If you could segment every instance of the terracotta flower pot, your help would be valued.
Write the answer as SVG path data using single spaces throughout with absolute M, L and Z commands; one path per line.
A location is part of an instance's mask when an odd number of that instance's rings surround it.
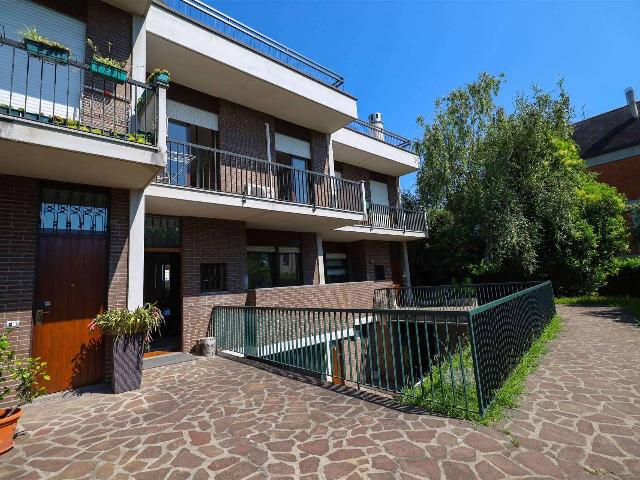
M 3 416 L 7 413 L 7 409 L 0 409 L 0 455 L 6 452 L 12 448 L 14 444 L 13 437 L 14 436 L 18 421 L 22 414 L 22 410 L 18 409 L 11 415 L 7 417 Z

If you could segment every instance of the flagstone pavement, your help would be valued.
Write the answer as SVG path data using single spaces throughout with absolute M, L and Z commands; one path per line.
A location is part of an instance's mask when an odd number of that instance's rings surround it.
M 49 400 L 28 406 L 21 422 L 28 432 L 17 438 L 15 448 L 0 458 L 0 479 L 78 478 L 117 479 L 215 479 L 339 478 L 400 479 L 605 478 L 640 479 L 640 327 L 621 311 L 603 307 L 558 307 L 566 320 L 561 334 L 527 383 L 527 392 L 520 407 L 510 413 L 509 419 L 494 427 L 479 427 L 467 422 L 389 408 L 384 401 L 367 398 L 282 375 L 233 360 L 218 357 L 145 371 L 141 390 L 119 395 L 96 393 Z

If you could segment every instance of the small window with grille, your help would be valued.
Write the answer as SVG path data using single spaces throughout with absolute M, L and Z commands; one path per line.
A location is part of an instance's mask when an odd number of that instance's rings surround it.
M 207 264 L 201 264 L 201 293 L 209 292 L 226 291 L 227 289 L 226 274 L 226 264 L 209 263 Z

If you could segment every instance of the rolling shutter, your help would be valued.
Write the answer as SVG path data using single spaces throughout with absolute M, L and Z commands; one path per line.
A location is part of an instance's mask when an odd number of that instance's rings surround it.
M 275 132 L 275 146 L 277 151 L 289 154 L 297 157 L 301 157 L 307 159 L 311 159 L 310 148 L 310 142 Z
M 25 90 L 28 66 L 29 75 L 28 90 L 26 97 L 26 111 L 33 113 L 53 114 L 78 119 L 79 114 L 82 78 L 82 71 L 76 67 L 61 64 L 55 65 L 38 57 L 29 57 L 24 50 L 16 49 L 13 60 L 13 48 L 3 44 L 0 48 L 0 65 L 4 65 L 0 72 L 0 103 L 10 104 L 15 108 L 25 108 Z M 27 0 L 2 0 L 2 22 L 6 37 L 20 42 L 23 38 L 17 33 L 27 26 L 34 26 L 40 35 L 64 45 L 70 49 L 71 58 L 84 62 L 85 56 L 86 27 L 84 22 Z M 13 83 L 11 79 L 11 68 L 12 60 L 14 64 Z
M 194 125 L 212 130 L 218 131 L 218 115 L 214 113 L 167 99 L 167 116 L 172 119 L 189 124 Z

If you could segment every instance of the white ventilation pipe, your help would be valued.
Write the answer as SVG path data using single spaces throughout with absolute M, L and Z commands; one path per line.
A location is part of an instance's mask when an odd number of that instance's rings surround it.
M 381 140 L 384 140 L 384 134 L 383 132 L 384 126 L 382 118 L 382 114 L 379 112 L 374 112 L 369 115 L 369 123 L 373 128 L 374 126 L 373 133 L 374 138 Z
M 637 119 L 639 118 L 639 114 L 636 101 L 635 94 L 633 87 L 628 87 L 625 91 L 626 100 L 631 114 L 633 118 Z

